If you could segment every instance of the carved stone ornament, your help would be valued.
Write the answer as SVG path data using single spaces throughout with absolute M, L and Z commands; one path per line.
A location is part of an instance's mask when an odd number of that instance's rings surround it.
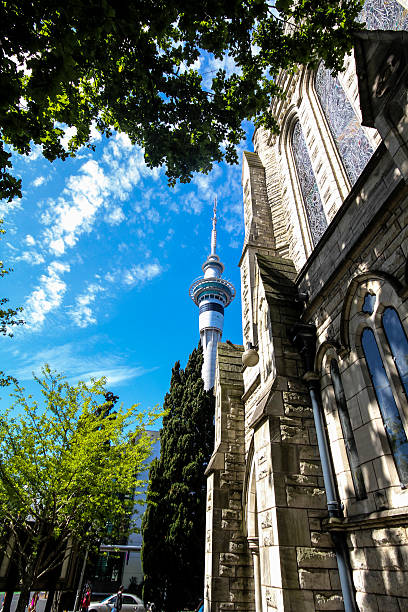
M 392 51 L 386 59 L 374 82 L 374 95 L 378 98 L 383 97 L 393 86 L 398 75 L 398 70 L 401 64 L 401 53 Z
M 387 112 L 387 108 L 403 82 L 408 69 L 408 31 L 387 31 L 377 30 L 371 31 L 363 30 L 354 34 L 355 56 L 359 88 L 360 102 L 362 114 L 362 125 L 369 127 L 376 127 L 377 118 Z

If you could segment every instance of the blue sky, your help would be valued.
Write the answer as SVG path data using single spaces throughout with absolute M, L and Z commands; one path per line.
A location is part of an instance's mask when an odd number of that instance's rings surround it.
M 32 390 L 32 371 L 38 372 L 44 363 L 65 374 L 72 383 L 106 375 L 109 388 L 127 405 L 139 402 L 144 409 L 161 403 L 169 386 L 172 365 L 178 358 L 185 367 L 189 354 L 198 343 L 198 310 L 187 294 L 191 282 L 201 274 L 201 266 L 209 252 L 213 198 L 218 197 L 218 252 L 226 268 L 224 276 L 234 282 L 238 295 L 225 312 L 224 338 L 238 343 L 242 342 L 239 266 L 243 237 L 241 166 L 217 165 L 209 175 L 197 175 L 190 184 L 169 188 L 163 169 L 149 170 L 144 163 L 142 149 L 132 146 L 126 135 L 116 134 L 108 140 L 95 133 L 96 152 L 83 148 L 75 159 L 50 164 L 36 147 L 29 157 L 14 156 L 14 171 L 23 178 L 23 198 L 10 204 L 0 201 L 0 214 L 7 232 L 1 243 L 1 259 L 15 270 L 2 280 L 2 296 L 8 297 L 12 306 L 23 305 L 26 325 L 15 330 L 14 338 L 0 337 L 0 368 L 17 377 L 28 392 Z M 2 389 L 3 405 L 8 404 L 7 391 Z M 251 147 L 250 139 L 241 146 L 240 152 Z

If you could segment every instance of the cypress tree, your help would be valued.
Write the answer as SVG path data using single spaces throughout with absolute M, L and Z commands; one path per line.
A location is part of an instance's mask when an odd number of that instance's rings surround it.
M 204 577 L 206 483 L 204 472 L 212 452 L 214 441 L 214 431 L 213 420 L 215 403 L 212 391 L 204 391 L 201 373 L 203 358 L 201 346 L 190 355 L 185 371 L 181 370 L 179 361 L 173 368 L 169 392 L 165 395 L 164 408 L 167 412 L 160 435 L 161 456 L 153 462 L 150 470 L 147 497 L 147 508 L 142 525 L 143 537 L 142 559 L 144 575 L 144 586 L 143 595 L 145 601 L 154 601 L 159 608 L 169 612 L 176 612 L 184 607 L 194 607 L 203 594 Z

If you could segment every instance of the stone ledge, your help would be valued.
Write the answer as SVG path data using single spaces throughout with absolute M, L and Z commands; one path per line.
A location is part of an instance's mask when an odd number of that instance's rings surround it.
M 354 517 L 339 519 L 324 519 L 323 524 L 324 528 L 329 532 L 338 531 L 352 532 L 358 529 L 372 529 L 377 527 L 400 526 L 408 527 L 408 507 L 401 507 L 362 515 L 358 515 Z

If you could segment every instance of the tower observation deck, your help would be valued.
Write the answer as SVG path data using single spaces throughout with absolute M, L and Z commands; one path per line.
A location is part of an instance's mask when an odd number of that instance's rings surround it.
M 211 246 L 211 252 L 202 266 L 204 276 L 197 279 L 192 283 L 189 292 L 191 298 L 199 308 L 199 327 L 204 359 L 202 370 L 202 377 L 204 381 L 204 389 L 209 390 L 214 386 L 217 345 L 222 336 L 224 317 L 224 310 L 235 297 L 235 288 L 230 282 L 220 277 L 225 269 L 216 252 L 216 213 L 217 201 L 215 198 L 214 207 L 214 213 L 212 221 Z

